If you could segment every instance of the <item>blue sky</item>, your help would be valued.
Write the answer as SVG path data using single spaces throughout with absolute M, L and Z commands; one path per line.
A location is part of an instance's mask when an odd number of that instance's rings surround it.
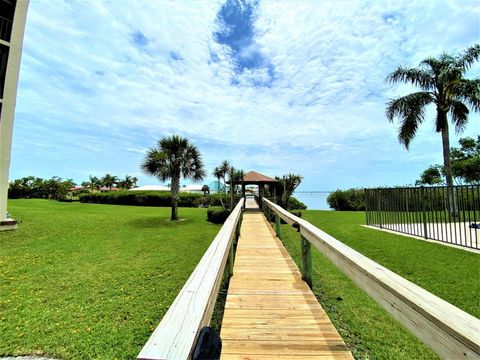
M 120 176 L 130 174 L 139 177 L 139 185 L 156 184 L 156 179 L 142 175 L 139 169 L 145 150 L 163 136 L 174 134 L 186 136 L 200 148 L 208 173 L 225 158 L 238 168 L 257 171 L 273 176 L 292 172 L 304 175 L 303 190 L 327 190 L 339 188 L 412 184 L 429 164 L 442 163 L 440 135 L 434 132 L 432 108 L 408 151 L 401 147 L 396 138 L 397 127 L 387 121 L 384 112 L 387 99 L 413 91 L 409 85 L 392 86 L 384 83 L 385 77 L 398 65 L 417 66 L 422 59 L 446 52 L 455 53 L 480 41 L 480 4 L 476 1 L 236 1 L 165 1 L 31 0 L 27 20 L 16 110 L 10 179 L 31 175 L 43 177 L 59 176 L 80 182 L 92 175 L 101 176 L 108 172 Z M 463 136 L 480 134 L 480 116 L 473 114 Z M 469 77 L 480 77 L 480 68 L 477 64 L 469 73 Z M 458 136 L 452 132 L 450 141 L 456 146 Z

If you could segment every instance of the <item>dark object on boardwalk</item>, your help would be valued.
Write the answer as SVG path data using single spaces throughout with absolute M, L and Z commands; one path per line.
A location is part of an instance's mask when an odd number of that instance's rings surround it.
M 200 332 L 192 357 L 192 360 L 216 360 L 220 359 L 220 355 L 222 346 L 221 337 L 210 327 L 203 327 Z
M 474 223 L 473 223 L 469 225 L 470 228 L 475 229 L 480 229 L 480 224 Z

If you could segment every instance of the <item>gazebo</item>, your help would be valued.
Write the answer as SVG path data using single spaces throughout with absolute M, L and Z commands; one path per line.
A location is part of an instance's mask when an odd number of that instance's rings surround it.
M 259 196 L 260 200 L 264 195 L 265 191 L 265 185 L 267 185 L 270 191 L 271 195 L 276 199 L 277 193 L 277 188 L 281 185 L 280 181 L 262 174 L 255 171 L 248 171 L 244 176 L 242 180 L 237 183 L 242 185 L 242 197 L 246 197 L 245 190 L 246 185 L 257 185 L 259 189 Z

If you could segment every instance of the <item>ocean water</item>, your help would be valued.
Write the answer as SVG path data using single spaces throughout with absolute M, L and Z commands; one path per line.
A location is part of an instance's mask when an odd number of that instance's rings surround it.
M 307 208 L 311 210 L 332 210 L 328 205 L 326 201 L 329 193 L 294 193 L 293 196 L 307 205 Z

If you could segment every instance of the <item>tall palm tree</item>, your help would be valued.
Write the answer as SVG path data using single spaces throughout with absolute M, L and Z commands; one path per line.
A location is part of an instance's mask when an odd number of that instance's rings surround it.
M 453 184 L 450 155 L 448 114 L 457 133 L 462 133 L 468 121 L 469 106 L 475 111 L 480 111 L 480 79 L 470 80 L 463 77 L 465 73 L 480 56 L 480 45 L 476 44 L 454 57 L 445 53 L 437 58 L 428 58 L 422 61 L 418 68 L 409 68 L 399 67 L 387 77 L 386 81 L 392 83 L 402 82 L 410 83 L 418 87 L 422 90 L 387 102 L 386 115 L 391 123 L 397 116 L 400 120 L 398 135 L 399 142 L 408 149 L 411 140 L 415 137 L 418 127 L 424 120 L 425 107 L 430 104 L 435 105 L 436 109 L 435 129 L 442 137 L 444 168 L 447 187 L 452 188 Z
M 220 164 L 219 169 L 221 170 L 223 182 L 224 182 L 224 191 L 226 194 L 226 176 L 229 172 L 231 167 L 230 163 L 226 160 L 225 160 Z
M 220 191 L 220 182 L 222 178 L 223 174 L 222 169 L 219 167 L 215 167 L 212 173 L 212 175 L 216 177 L 217 179 L 217 193 L 221 192 Z
M 93 193 L 94 190 L 99 188 L 100 186 L 100 180 L 95 176 L 89 175 L 89 184 L 91 192 Z
M 148 175 L 156 176 L 161 182 L 171 180 L 171 196 L 172 200 L 171 221 L 178 220 L 178 203 L 180 187 L 180 180 L 182 176 L 196 181 L 202 180 L 205 175 L 202 158 L 200 153 L 197 147 L 190 143 L 188 139 L 177 135 L 173 135 L 169 137 L 164 137 L 158 141 L 157 146 L 149 149 L 141 166 L 141 170 Z

